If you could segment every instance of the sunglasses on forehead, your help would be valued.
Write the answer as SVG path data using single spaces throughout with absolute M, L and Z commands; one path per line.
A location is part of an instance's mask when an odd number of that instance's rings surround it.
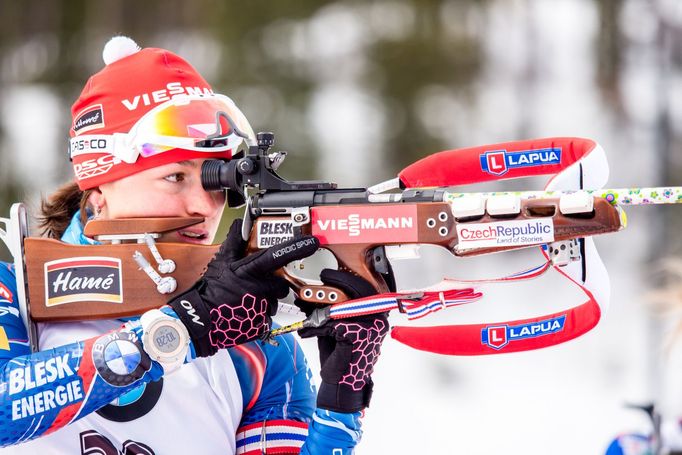
M 108 153 L 126 163 L 135 163 L 139 157 L 145 158 L 156 155 L 175 149 L 180 149 L 211 153 L 222 153 L 235 150 L 244 142 L 248 145 L 256 144 L 255 135 L 247 119 L 231 99 L 223 95 L 179 95 L 149 111 L 138 120 L 128 133 L 114 133 L 110 135 L 82 135 L 70 139 L 69 148 L 69 155 L 71 159 L 81 154 Z

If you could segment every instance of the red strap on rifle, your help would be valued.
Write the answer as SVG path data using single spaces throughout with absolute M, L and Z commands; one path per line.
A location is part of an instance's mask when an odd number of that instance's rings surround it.
M 516 141 L 445 151 L 430 155 L 404 168 L 399 174 L 399 178 L 404 188 L 442 187 L 463 185 L 533 176 L 556 175 L 601 148 L 597 143 L 590 139 L 570 137 L 555 137 L 520 141 Z M 526 160 L 532 160 L 534 165 L 523 165 Z M 519 157 L 524 154 L 525 161 Z
M 588 300 L 570 309 L 537 317 L 492 323 L 468 324 L 428 327 L 395 327 L 390 334 L 393 338 L 414 348 L 442 354 L 457 355 L 482 355 L 531 350 L 556 345 L 580 336 L 596 326 L 607 309 L 610 291 L 608 275 L 591 238 L 585 238 L 583 245 L 581 260 L 563 267 L 551 267 L 579 288 Z M 450 186 L 538 175 L 552 175 L 545 190 L 578 189 L 602 189 L 608 176 L 608 166 L 603 149 L 592 140 L 578 138 L 550 138 L 541 140 L 519 141 L 444 152 L 430 156 L 404 169 L 399 175 L 403 187 Z M 520 156 L 534 164 L 530 166 L 521 166 Z M 548 255 L 543 251 L 546 260 Z

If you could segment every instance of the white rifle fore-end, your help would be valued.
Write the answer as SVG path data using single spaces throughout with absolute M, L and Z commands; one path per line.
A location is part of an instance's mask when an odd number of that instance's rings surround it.
M 565 194 L 560 197 L 559 209 L 562 214 L 566 214 L 591 213 L 594 209 L 594 197 L 588 193 L 583 191 L 573 193 Z
M 533 192 L 525 193 L 483 193 L 445 193 L 444 200 L 450 203 L 453 216 L 457 219 L 463 219 L 481 216 L 487 213 L 494 216 L 503 215 L 515 215 L 520 214 L 521 200 L 541 197 L 546 194 L 546 198 L 558 196 L 556 192 L 539 193 Z M 594 197 L 590 191 L 577 191 L 560 194 L 559 211 L 564 214 L 591 213 L 594 209 Z M 524 197 L 526 193 L 529 197 Z
M 455 198 L 445 201 L 450 203 L 452 214 L 457 219 L 464 219 L 474 217 L 479 217 L 484 215 L 486 210 L 486 199 L 480 194 L 471 194 L 469 195 L 464 195 L 459 198 Z
M 568 192 L 464 193 L 443 193 L 443 200 L 449 203 L 456 222 L 457 242 L 452 251 L 458 256 L 467 256 L 547 244 L 551 252 L 550 257 L 556 265 L 565 265 L 580 258 L 578 245 L 573 239 L 621 230 L 626 225 L 624 212 L 607 199 L 586 191 Z
M 521 210 L 521 200 L 519 197 L 512 195 L 494 195 L 487 198 L 486 205 L 486 209 L 487 213 L 493 216 L 502 215 L 518 215 Z

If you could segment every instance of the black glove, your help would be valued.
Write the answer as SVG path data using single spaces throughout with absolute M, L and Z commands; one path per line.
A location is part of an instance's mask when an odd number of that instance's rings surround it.
M 242 220 L 235 220 L 232 225 L 228 235 L 216 255 L 209 263 L 201 279 L 188 291 L 176 297 L 168 303 L 187 327 L 198 357 L 206 357 L 214 354 L 220 349 L 235 346 L 261 337 L 270 330 L 272 316 L 276 313 L 279 299 L 286 297 L 289 290 L 287 281 L 273 274 L 273 272 L 291 262 L 311 255 L 318 249 L 319 243 L 315 237 L 307 236 L 285 242 L 244 258 L 246 243 L 241 236 Z
M 340 320 L 330 320 L 320 327 L 302 329 L 298 332 L 301 337 L 306 338 L 317 336 L 320 354 L 322 383 L 318 392 L 317 406 L 324 409 L 347 413 L 360 411 L 369 405 L 373 387 L 371 375 L 380 353 L 381 344 L 388 332 L 389 326 L 386 313 L 382 313 Z M 342 290 L 352 299 L 374 295 L 376 292 L 369 282 L 353 274 L 336 270 L 326 269 L 321 272 L 321 280 L 327 285 L 336 287 Z M 304 311 L 311 309 L 304 302 L 298 302 Z

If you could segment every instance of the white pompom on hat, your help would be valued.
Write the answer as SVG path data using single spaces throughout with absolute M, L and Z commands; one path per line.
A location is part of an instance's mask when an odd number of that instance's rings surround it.
M 125 36 L 113 36 L 106 44 L 103 50 L 102 56 L 105 64 L 108 65 L 123 58 L 131 55 L 140 51 L 141 49 L 133 39 Z

